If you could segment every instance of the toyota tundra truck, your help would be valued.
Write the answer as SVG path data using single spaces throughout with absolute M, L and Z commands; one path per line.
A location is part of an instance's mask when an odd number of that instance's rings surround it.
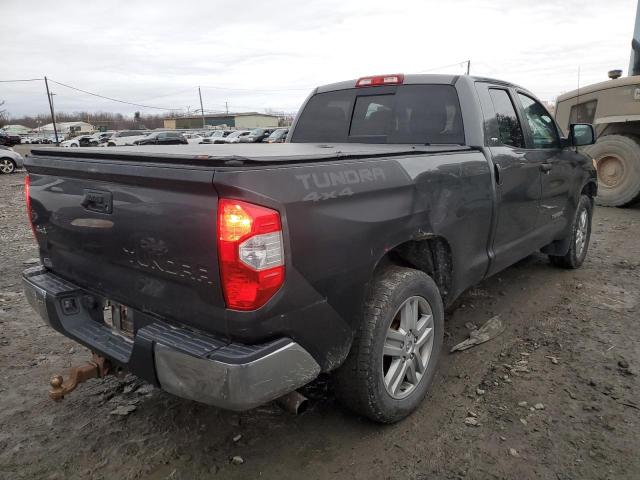
M 444 311 L 466 289 L 536 251 L 549 255 L 551 264 L 567 268 L 579 268 L 587 255 L 597 182 L 592 160 L 575 149 L 594 142 L 593 128 L 587 124 L 571 124 L 567 138 L 538 99 L 531 92 L 505 81 L 467 76 L 401 74 L 368 77 L 317 87 L 303 104 L 284 143 L 267 146 L 259 144 L 122 147 L 118 149 L 80 148 L 69 150 L 37 147 L 26 160 L 25 195 L 30 222 L 39 247 L 41 264 L 23 272 L 25 296 L 49 326 L 93 351 L 93 361 L 73 374 L 67 383 L 57 377 L 51 382 L 58 399 L 87 377 L 126 370 L 174 395 L 227 409 L 247 410 L 299 389 L 323 373 L 330 373 L 339 399 L 354 411 L 381 423 L 400 421 L 418 407 L 433 380 L 443 343 Z

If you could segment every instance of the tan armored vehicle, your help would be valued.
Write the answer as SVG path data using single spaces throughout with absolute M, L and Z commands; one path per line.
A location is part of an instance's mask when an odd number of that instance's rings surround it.
M 607 206 L 626 206 L 640 200 L 640 0 L 638 0 L 630 60 L 628 77 L 621 78 L 622 70 L 613 70 L 609 72 L 610 81 L 587 86 L 564 94 L 557 98 L 556 119 L 561 128 L 568 132 L 570 123 L 592 123 L 596 129 L 597 140 L 595 144 L 585 148 L 585 152 L 591 155 L 597 164 L 598 178 L 598 203 Z
M 618 70 L 609 73 L 615 79 L 581 88 L 564 94 L 558 97 L 556 108 L 556 118 L 561 128 L 567 131 L 570 123 L 593 123 L 598 138 L 596 144 L 585 148 L 585 152 L 591 155 L 597 164 L 599 182 L 598 189 L 598 204 L 610 206 L 626 206 L 640 199 L 640 75 L 618 78 Z

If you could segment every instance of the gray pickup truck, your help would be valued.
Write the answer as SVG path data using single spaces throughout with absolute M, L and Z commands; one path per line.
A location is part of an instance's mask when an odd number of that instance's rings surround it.
M 94 351 L 94 359 L 64 384 L 60 377 L 51 382 L 58 399 L 86 378 L 125 369 L 175 395 L 229 409 L 244 410 L 278 398 L 310 382 L 323 372 L 331 372 L 338 397 L 353 410 L 379 422 L 396 422 L 417 408 L 432 382 L 443 343 L 444 309 L 469 287 L 534 252 L 546 252 L 555 266 L 579 268 L 587 253 L 597 181 L 592 161 L 574 148 L 594 142 L 591 125 L 572 124 L 568 138 L 563 138 L 553 118 L 532 94 L 519 86 L 493 79 L 442 75 L 385 75 L 317 87 L 303 105 L 283 145 L 206 145 L 60 149 L 35 148 L 25 162 L 27 205 L 42 264 L 23 273 L 26 297 L 50 326 Z

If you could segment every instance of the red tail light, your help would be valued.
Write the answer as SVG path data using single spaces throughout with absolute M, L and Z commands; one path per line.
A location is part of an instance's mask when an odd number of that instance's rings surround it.
M 35 233 L 35 228 L 33 220 L 33 214 L 31 206 L 30 187 L 30 176 L 26 174 L 24 182 L 24 188 L 26 207 L 29 223 L 31 227 L 33 233 L 35 238 L 36 231 Z
M 218 252 L 222 286 L 227 307 L 236 310 L 254 310 L 262 306 L 277 292 L 284 282 L 285 273 L 281 223 L 279 213 L 272 209 L 236 200 L 220 199 L 218 206 Z
M 367 77 L 363 77 L 357 80 L 356 84 L 356 88 L 377 86 L 390 85 L 399 85 L 403 84 L 404 78 L 404 74 L 393 74 L 391 75 L 383 75 Z

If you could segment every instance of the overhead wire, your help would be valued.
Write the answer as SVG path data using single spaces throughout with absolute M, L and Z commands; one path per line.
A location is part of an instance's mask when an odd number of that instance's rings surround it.
M 119 99 L 114 98 L 92 92 L 69 85 L 49 78 L 49 82 L 74 90 L 79 91 L 86 94 L 100 98 L 120 103 L 139 107 L 143 108 L 147 108 L 160 110 L 167 111 L 180 111 L 184 108 L 175 108 L 155 106 L 146 105 L 142 104 Z

